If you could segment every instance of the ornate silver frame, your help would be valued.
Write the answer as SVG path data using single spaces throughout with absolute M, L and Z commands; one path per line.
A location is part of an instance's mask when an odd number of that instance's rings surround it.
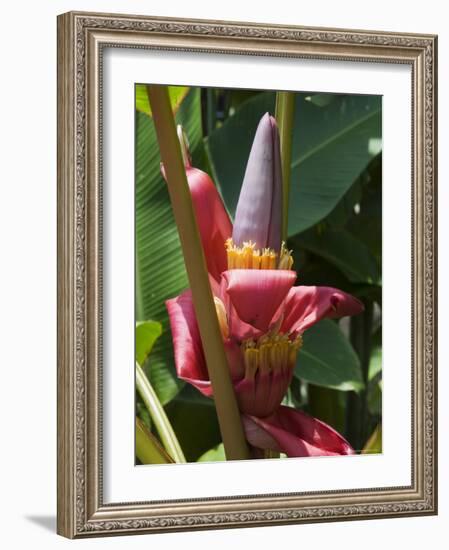
M 123 15 L 69 12 L 58 18 L 58 533 L 71 538 L 111 534 L 124 534 L 213 528 L 240 527 L 310 522 L 437 514 L 436 372 L 437 320 L 436 150 L 437 38 L 432 35 L 406 34 L 160 18 Z M 234 497 L 140 503 L 104 504 L 102 500 L 101 384 L 102 355 L 101 350 L 101 135 L 101 68 L 102 50 L 104 46 L 195 51 L 249 55 L 282 56 L 409 64 L 412 69 L 413 176 L 412 225 L 413 332 L 412 367 L 412 482 L 411 486 L 313 493 Z

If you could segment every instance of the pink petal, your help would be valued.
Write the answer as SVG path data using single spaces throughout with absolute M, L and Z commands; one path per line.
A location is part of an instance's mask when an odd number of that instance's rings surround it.
M 236 383 L 234 387 L 238 402 L 240 411 L 247 415 L 253 415 L 257 417 L 266 417 L 273 414 L 280 405 L 284 397 L 291 382 L 293 373 L 293 369 L 286 369 L 282 371 L 258 372 L 253 379 L 244 378 L 241 382 Z
M 268 270 L 234 269 L 222 273 L 226 286 L 226 292 L 239 318 L 244 322 L 263 332 L 267 331 L 278 308 L 286 297 L 296 278 L 296 272 L 287 270 Z
M 207 173 L 193 167 L 187 165 L 186 173 L 201 238 L 208 270 L 211 275 L 218 281 L 222 272 L 227 268 L 227 256 L 225 246 L 226 240 L 232 236 L 232 225 L 221 198 L 213 182 Z M 165 178 L 165 171 L 162 165 L 161 171 Z
M 222 286 L 220 283 L 222 281 L 219 281 L 212 276 L 210 272 L 209 273 L 209 282 L 212 292 L 213 296 L 215 296 L 221 300 L 223 300 L 222 294 L 221 290 Z
M 290 457 L 349 455 L 355 453 L 347 441 L 335 430 L 323 422 L 291 407 L 281 406 L 272 416 L 265 418 L 244 415 L 242 418 L 247 439 L 251 445 L 258 448 L 275 450 L 286 453 Z
M 301 333 L 308 328 L 324 318 L 337 318 L 349 315 L 355 315 L 361 313 L 364 309 L 363 303 L 354 297 L 340 290 L 330 287 L 302 286 L 292 287 L 285 302 L 284 317 L 281 330 L 285 332 L 296 332 Z
M 262 331 L 245 322 L 240 319 L 228 293 L 227 292 L 227 288 L 228 284 L 226 279 L 222 276 L 219 293 L 216 293 L 213 289 L 214 295 L 219 297 L 224 303 L 227 315 L 230 337 L 235 341 L 240 342 L 247 339 L 255 339 L 262 335 Z
M 202 242 L 207 264 L 208 270 L 215 279 L 219 280 L 221 273 L 227 269 L 227 256 L 225 246 L 226 240 L 232 236 L 232 225 L 221 198 L 217 190 L 210 177 L 204 172 L 195 168 L 187 168 L 186 172 Z
M 187 290 L 179 296 L 166 302 L 171 327 L 174 350 L 176 370 L 178 377 L 191 384 L 207 396 L 213 396 L 212 386 L 210 382 L 194 308 L 191 291 Z M 240 347 L 235 341 L 228 339 L 223 343 L 232 379 L 241 379 L 244 373 L 243 359 Z
M 176 298 L 166 301 L 166 306 L 168 311 L 173 341 L 176 370 L 178 377 L 188 382 L 197 388 L 205 395 L 210 396 L 212 393 L 212 388 L 209 379 L 199 332 L 192 299 L 191 291 L 187 290 Z

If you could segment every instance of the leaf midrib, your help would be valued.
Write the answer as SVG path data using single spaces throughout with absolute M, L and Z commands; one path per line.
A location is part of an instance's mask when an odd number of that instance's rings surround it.
M 359 119 L 352 124 L 347 126 L 332 136 L 327 139 L 323 141 L 318 145 L 312 148 L 306 153 L 301 156 L 301 155 L 291 164 L 291 168 L 293 169 L 300 165 L 303 162 L 329 145 L 354 129 L 367 121 L 371 118 L 379 113 L 381 109 L 376 109 L 364 117 Z

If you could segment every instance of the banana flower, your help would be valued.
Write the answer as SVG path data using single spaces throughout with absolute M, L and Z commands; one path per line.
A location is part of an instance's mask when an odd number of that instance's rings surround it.
M 230 220 L 217 189 L 208 175 L 192 166 L 182 129 L 178 130 L 190 189 L 207 265 L 225 351 L 247 439 L 253 448 L 281 452 L 291 457 L 353 454 L 353 450 L 347 441 L 331 427 L 299 410 L 281 405 L 291 381 L 303 340 L 303 332 L 324 318 L 332 319 L 360 313 L 364 305 L 353 296 L 334 288 L 314 286 L 294 286 L 297 277 L 290 252 L 281 241 L 282 199 L 282 181 L 278 131 L 275 119 L 267 113 L 262 118 L 257 129 L 248 161 L 233 225 Z M 177 375 L 207 396 L 213 398 L 190 289 L 166 302 L 173 339 Z

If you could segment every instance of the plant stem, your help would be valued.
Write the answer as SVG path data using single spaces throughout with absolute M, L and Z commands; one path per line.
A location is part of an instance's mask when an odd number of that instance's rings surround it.
M 166 86 L 148 85 L 147 89 L 152 109 L 161 156 L 165 171 L 174 217 L 177 225 L 202 342 L 215 402 L 225 453 L 228 460 L 249 459 L 249 452 L 225 354 L 202 247 L 186 175 Z
M 348 394 L 346 424 L 347 427 L 346 432 L 348 439 L 356 450 L 361 450 L 366 440 L 367 434 L 367 422 L 368 418 L 367 399 L 368 371 L 372 345 L 373 302 L 368 300 L 365 304 L 365 310 L 362 314 L 352 317 L 350 323 L 350 339 L 355 351 L 358 354 L 361 366 L 364 388 L 360 393 L 350 392 Z
M 309 410 L 310 414 L 320 420 L 325 422 L 335 428 L 338 432 L 343 433 L 345 425 L 344 408 L 340 402 L 340 392 L 334 389 L 318 386 L 310 383 L 308 386 Z
M 372 349 L 373 319 L 374 309 L 373 300 L 368 300 L 365 304 L 365 310 L 363 316 L 363 350 L 361 358 L 362 374 L 364 385 L 364 389 L 359 393 L 362 401 L 361 410 L 362 425 L 361 430 L 361 447 L 365 444 L 368 437 L 371 426 L 368 426 L 368 380 L 369 366 Z
M 180 445 L 166 414 L 156 394 L 143 370 L 136 361 L 136 387 L 151 416 L 160 438 L 166 450 L 173 459 L 178 463 L 185 463 L 186 461 Z
M 288 220 L 289 198 L 290 185 L 292 141 L 293 133 L 293 124 L 295 105 L 295 97 L 293 92 L 277 92 L 276 97 L 275 117 L 279 128 L 281 155 L 281 161 L 283 180 L 283 193 L 282 210 L 283 214 L 282 223 L 282 240 L 286 242 L 288 235 Z
M 136 455 L 142 464 L 156 464 L 173 463 L 173 459 L 167 454 L 153 435 L 139 418 L 136 418 Z

